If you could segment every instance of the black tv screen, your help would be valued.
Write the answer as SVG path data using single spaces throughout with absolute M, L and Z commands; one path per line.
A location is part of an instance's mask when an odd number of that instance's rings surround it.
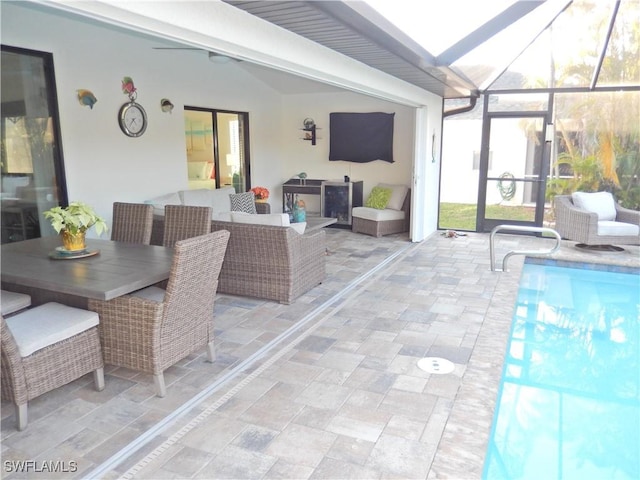
M 374 113 L 330 113 L 330 146 L 329 161 L 345 161 L 363 163 L 379 160 L 393 163 L 393 135 L 394 113 L 372 112 Z

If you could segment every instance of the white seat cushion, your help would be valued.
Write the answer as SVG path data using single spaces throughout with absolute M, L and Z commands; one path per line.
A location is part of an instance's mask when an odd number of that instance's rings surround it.
M 587 211 L 597 213 L 599 221 L 615 221 L 617 215 L 615 205 L 615 201 L 611 193 L 607 192 L 585 193 L 587 192 L 574 192 L 572 195 L 572 200 L 575 206 Z
M 133 296 L 161 303 L 164 301 L 164 297 L 166 292 L 164 289 L 153 286 L 151 286 L 131 293 L 131 296 Z
M 282 226 L 290 226 L 289 215 L 284 213 L 264 214 L 251 214 L 243 212 L 233 211 L 231 214 L 232 222 L 237 223 L 243 223 L 259 225 Z
M 401 220 L 405 218 L 405 212 L 401 210 L 387 209 L 382 210 L 366 207 L 354 207 L 352 210 L 352 216 L 358 218 L 375 221 Z
M 212 212 L 212 220 L 228 222 L 232 221 L 231 217 L 231 213 L 232 212 L 228 211 L 227 212 L 223 212 L 215 213 L 217 212 Z
M 1 290 L 0 305 L 1 314 L 5 316 L 31 306 L 31 298 L 29 295 L 20 293 Z
M 100 316 L 95 312 L 68 306 L 53 302 L 51 302 L 24 311 L 6 319 L 6 323 L 16 341 L 21 357 L 26 357 L 41 349 L 59 342 L 78 334 L 98 325 Z
M 258 225 L 283 226 L 293 228 L 298 234 L 304 234 L 306 227 L 306 222 L 290 223 L 289 216 L 285 213 L 263 214 L 251 214 L 244 212 L 231 211 L 231 221 L 234 223 L 244 223 Z
M 597 229 L 598 235 L 607 236 L 636 236 L 640 235 L 640 226 L 627 223 L 611 221 L 602 221 L 598 221 L 598 225 Z

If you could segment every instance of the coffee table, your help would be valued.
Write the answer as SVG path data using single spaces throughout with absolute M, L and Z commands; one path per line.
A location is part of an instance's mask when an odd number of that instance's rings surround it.
M 307 216 L 306 219 L 307 225 L 305 231 L 311 231 L 319 229 L 337 223 L 337 218 L 327 217 L 311 216 Z

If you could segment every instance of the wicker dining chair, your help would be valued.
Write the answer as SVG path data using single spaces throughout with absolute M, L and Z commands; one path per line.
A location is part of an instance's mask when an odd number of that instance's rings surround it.
M 211 232 L 212 207 L 181 205 L 165 205 L 163 246 L 172 248 L 177 241 L 198 236 L 204 235 Z
M 114 202 L 113 209 L 111 235 L 111 240 L 116 241 L 132 243 L 149 245 L 151 238 L 153 219 L 153 206 L 150 204 L 134 203 Z
M 173 262 L 166 290 L 153 286 L 109 301 L 89 300 L 88 308 L 98 313 L 100 317 L 100 330 L 105 363 L 147 373 L 153 375 L 157 395 L 163 397 L 166 393 L 163 371 L 202 347 L 207 346 L 207 355 L 210 362 L 215 361 L 213 311 L 219 275 L 230 235 L 228 231 L 220 231 L 175 242 Z
M 104 390 L 104 366 L 98 330 L 99 317 L 95 312 L 68 306 L 53 302 L 45 304 L 20 312 L 6 319 L 1 315 L 1 395 L 3 399 L 11 401 L 15 404 L 19 430 L 24 430 L 28 422 L 27 407 L 30 400 L 73 381 L 93 371 L 95 386 L 98 391 Z

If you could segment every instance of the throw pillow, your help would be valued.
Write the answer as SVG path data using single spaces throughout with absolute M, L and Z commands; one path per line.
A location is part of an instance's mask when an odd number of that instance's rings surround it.
M 406 197 L 408 192 L 408 187 L 405 185 L 397 185 L 381 183 L 377 185 L 385 188 L 390 188 L 392 191 L 391 197 L 386 208 L 401 211 Z
M 372 189 L 370 194 L 365 203 L 365 207 L 373 208 L 381 210 L 385 209 L 391 197 L 392 191 L 391 189 L 377 186 Z
M 247 213 L 252 214 L 257 214 L 255 206 L 255 196 L 252 191 L 236 194 L 230 194 L 229 196 L 231 204 L 231 211 L 238 211 Z
M 617 214 L 615 206 L 615 201 L 611 193 L 607 192 L 597 192 L 593 193 L 575 192 L 571 194 L 573 202 L 576 207 L 592 212 L 597 213 L 599 221 L 615 221 Z

